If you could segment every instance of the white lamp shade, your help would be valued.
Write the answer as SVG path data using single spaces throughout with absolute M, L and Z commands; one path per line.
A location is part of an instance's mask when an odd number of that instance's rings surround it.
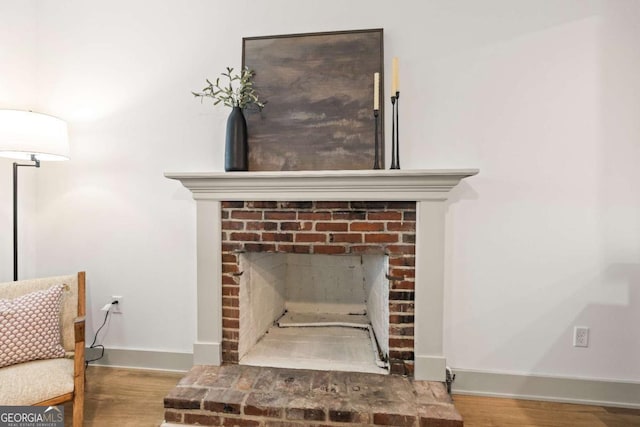
M 15 110 L 0 110 L 0 156 L 23 160 L 31 160 L 32 154 L 40 161 L 56 161 L 69 159 L 68 127 L 65 122 L 55 117 L 39 113 Z

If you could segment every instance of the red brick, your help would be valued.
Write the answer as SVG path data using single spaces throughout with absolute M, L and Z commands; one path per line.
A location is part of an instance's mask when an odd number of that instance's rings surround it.
M 275 248 L 276 248 L 275 244 L 255 243 L 247 243 L 243 245 L 247 252 L 275 252 Z
M 347 410 L 329 410 L 329 420 L 335 422 L 356 423 L 360 422 L 365 414 L 360 414 L 359 412 Z
M 339 243 L 343 242 L 352 243 L 363 243 L 363 238 L 362 234 L 356 233 L 336 233 L 332 234 L 330 239 L 332 242 Z
M 414 308 L 415 306 L 413 302 L 393 302 L 389 304 L 389 311 L 392 313 L 414 313 Z
M 403 215 L 403 220 L 406 221 L 416 221 L 416 212 L 414 211 L 405 211 Z
M 349 227 L 350 231 L 384 231 L 384 223 L 361 222 L 352 222 Z
M 202 414 L 186 413 L 184 419 L 184 423 L 193 425 L 196 424 L 208 426 L 215 426 L 220 424 L 220 418 L 215 415 Z M 166 420 L 164 421 L 170 422 L 170 420 Z
M 403 234 L 402 237 L 402 242 L 404 243 L 408 243 L 415 244 L 416 240 L 416 238 L 415 234 Z
M 221 206 L 223 209 L 234 208 L 243 208 L 244 206 L 244 202 L 242 201 L 223 201 L 221 202 Z
M 315 227 L 316 231 L 347 231 L 348 229 L 348 223 L 344 222 L 318 222 Z
M 408 374 L 405 362 L 404 360 L 391 360 L 389 364 L 390 364 L 390 373 L 394 375 L 406 375 Z
M 389 257 L 389 265 L 394 266 L 405 266 L 414 267 L 415 265 L 415 257 L 413 256 L 401 256 L 399 257 Z
M 366 220 L 366 211 L 334 211 L 332 215 L 333 220 Z
M 396 211 L 386 211 L 378 212 L 372 211 L 374 212 L 368 212 L 367 217 L 368 220 L 401 220 L 403 216 L 402 212 Z
M 416 421 L 416 417 L 411 415 L 390 414 L 384 413 L 375 413 L 373 417 L 374 424 L 379 425 L 383 425 L 399 427 L 413 427 Z
M 419 424 L 420 427 L 463 427 L 463 419 L 453 405 L 441 405 L 425 405 L 418 408 Z
M 261 425 L 259 421 L 250 420 L 235 418 L 225 417 L 221 425 L 227 427 L 227 426 L 232 427 L 256 427 Z
M 235 297 L 223 297 L 222 300 L 223 307 L 230 307 L 235 308 L 239 307 L 239 299 Z
M 239 337 L 239 330 L 225 329 L 223 331 L 223 338 L 228 340 L 237 341 L 238 341 Z
M 331 218 L 331 213 L 329 212 L 298 212 L 298 216 L 297 216 L 299 220 L 311 220 L 315 221 L 322 220 L 330 220 Z
M 222 272 L 225 273 L 237 273 L 238 271 L 238 265 L 234 263 L 235 264 L 227 263 L 223 263 L 222 266 Z
M 327 238 L 327 234 L 317 233 L 297 233 L 295 236 L 295 242 L 326 242 Z
M 239 319 L 222 318 L 222 324 L 223 328 L 238 329 L 239 329 Z
M 355 254 L 362 254 L 381 255 L 385 254 L 384 246 L 379 245 L 351 245 L 350 248 L 350 253 Z
M 389 317 L 389 322 L 396 325 L 403 324 L 413 324 L 414 322 L 414 317 L 415 316 L 411 315 L 390 314 Z
M 314 206 L 318 209 L 348 209 L 349 207 L 349 202 L 341 201 L 317 201 Z
M 415 245 L 388 245 L 387 248 L 390 252 L 390 253 L 394 255 L 403 254 L 415 254 Z
M 223 356 L 222 359 L 225 363 L 226 362 L 234 364 L 237 363 L 239 359 L 237 351 L 231 351 L 223 350 L 222 353 Z
M 413 360 L 414 358 L 414 352 L 412 351 L 398 350 L 390 349 L 389 353 L 389 357 L 392 359 L 409 360 Z
M 222 311 L 222 316 L 228 318 L 238 318 L 239 316 L 239 309 L 235 308 L 224 308 L 223 306 Z
M 242 244 L 237 242 L 231 243 L 227 242 L 223 242 L 221 246 L 222 251 L 225 252 L 231 252 L 242 249 Z
M 205 396 L 207 392 L 207 388 L 185 387 L 177 387 L 172 390 L 169 393 L 164 399 L 164 407 L 167 409 L 200 409 L 202 405 L 202 400 Z
M 322 246 L 314 246 L 313 251 L 317 254 L 343 254 L 347 252 L 347 249 L 343 246 L 338 246 L 324 245 Z
M 167 422 L 171 422 L 182 423 L 182 413 L 172 410 L 167 410 L 165 411 L 164 420 Z
M 414 201 L 391 201 L 387 202 L 387 209 L 409 210 L 415 210 L 416 208 L 416 202 Z
M 223 286 L 222 289 L 222 295 L 227 296 L 238 296 L 239 294 L 239 287 L 237 286 Z M 222 278 L 224 279 L 226 276 Z
M 281 222 L 280 225 L 280 230 L 283 231 L 307 231 L 312 229 L 313 223 L 311 222 L 305 222 L 298 221 L 294 222 Z
M 235 211 L 231 211 L 231 218 L 236 219 L 257 220 L 261 220 L 263 216 L 263 215 L 262 211 L 243 211 L 233 210 Z
M 223 253 L 222 256 L 222 262 L 225 263 L 237 263 L 237 255 L 230 253 Z
M 259 241 L 260 239 L 260 234 L 258 233 L 239 232 L 235 232 L 230 234 L 230 240 L 237 241 Z
M 365 234 L 365 243 L 394 243 L 398 242 L 398 234 L 375 233 L 373 234 Z
M 389 299 L 392 301 L 413 301 L 416 293 L 409 291 L 406 290 L 398 291 L 393 290 L 389 292 Z
M 364 209 L 366 210 L 385 209 L 388 207 L 388 202 L 384 201 L 351 201 L 351 209 Z
M 390 275 L 394 277 L 402 277 L 406 280 L 407 279 L 414 278 L 415 276 L 415 269 L 412 267 L 393 267 L 395 268 L 390 268 Z
M 396 349 L 404 348 L 413 349 L 414 347 L 414 339 L 410 338 L 403 339 L 391 338 L 389 340 L 389 344 L 390 348 L 398 348 Z
M 293 242 L 293 234 L 289 233 L 279 233 L 267 232 L 263 232 L 262 235 L 262 240 L 265 241 L 289 242 Z
M 310 254 L 312 250 L 312 247 L 309 245 L 293 245 L 293 253 L 306 254 Z
M 265 219 L 270 220 L 295 220 L 296 218 L 296 212 L 294 211 L 265 211 L 264 216 Z
M 415 231 L 416 227 L 416 223 L 414 222 L 387 222 L 387 230 L 390 231 Z
M 389 327 L 389 332 L 391 336 L 409 336 L 413 337 L 414 335 L 414 327 L 412 326 L 397 326 L 393 325 Z
M 407 280 L 408 281 L 393 281 L 391 286 L 392 290 L 414 290 L 415 288 L 415 282 Z
M 241 221 L 230 221 L 226 220 L 228 221 L 222 221 L 221 224 L 223 230 L 241 230 L 245 227 L 244 226 L 245 223 Z
M 309 201 L 281 201 L 283 202 L 279 202 L 280 208 L 285 209 L 309 209 L 313 207 L 313 202 Z
M 237 351 L 238 349 L 238 343 L 237 341 L 227 340 L 223 340 L 222 342 L 222 346 L 223 350 L 230 350 Z
M 278 205 L 276 201 L 247 201 L 246 203 L 246 207 L 248 208 L 261 209 L 273 209 L 277 208 Z
M 277 222 L 257 221 L 250 221 L 246 223 L 246 229 L 249 230 L 265 230 L 270 231 L 277 230 L 278 224 Z

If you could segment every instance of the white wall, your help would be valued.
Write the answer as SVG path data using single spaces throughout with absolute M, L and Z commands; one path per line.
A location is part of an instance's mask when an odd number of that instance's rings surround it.
M 7 0 L 0 2 L 0 109 L 36 110 L 35 102 L 36 98 L 36 1 Z M 31 168 L 19 168 L 19 241 L 19 277 L 33 276 L 35 264 L 28 262 L 36 256 L 33 249 L 34 217 L 36 197 L 33 181 L 37 172 Z M 0 158 L 0 282 L 13 280 L 12 187 L 12 166 L 13 160 Z
M 400 57 L 401 87 L 401 164 L 403 168 L 477 167 L 482 171 L 455 190 L 448 211 L 446 302 L 446 355 L 451 366 L 458 368 L 640 381 L 640 338 L 631 332 L 640 321 L 640 203 L 634 170 L 638 160 L 640 69 L 638 53 L 640 3 L 628 0 L 606 2 L 575 0 L 402 1 L 367 0 L 308 2 L 288 0 L 226 2 L 220 1 L 37 1 L 37 104 L 70 122 L 73 160 L 38 173 L 38 233 L 31 237 L 37 250 L 36 273 L 42 275 L 87 269 L 89 284 L 89 308 L 95 327 L 100 319 L 94 313 L 113 294 L 125 295 L 125 313 L 111 322 L 105 345 L 113 347 L 189 351 L 195 335 L 195 206 L 187 190 L 161 176 L 164 171 L 222 170 L 224 127 L 227 111 L 202 105 L 189 94 L 229 65 L 239 66 L 242 36 L 384 27 L 387 74 L 392 56 Z M 571 347 L 571 330 L 577 324 L 591 327 L 591 348 L 578 350 Z M 9 78 L 18 85 L 28 85 L 28 74 L 13 73 Z M 14 4 L 6 13 L 20 19 L 24 12 Z M 32 60 L 27 52 L 16 60 L 17 67 Z M 2 37 L 0 47 L 5 50 L 10 43 Z

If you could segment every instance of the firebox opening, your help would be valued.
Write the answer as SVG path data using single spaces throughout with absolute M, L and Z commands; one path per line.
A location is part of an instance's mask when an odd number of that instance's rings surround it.
M 238 351 L 240 364 L 263 366 L 362 372 L 388 373 L 389 333 L 389 306 L 388 257 L 384 255 L 339 255 L 272 253 L 245 253 L 240 256 L 240 310 Z

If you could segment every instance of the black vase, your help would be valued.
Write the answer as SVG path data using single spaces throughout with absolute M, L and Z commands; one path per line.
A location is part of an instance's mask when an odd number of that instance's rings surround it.
M 233 107 L 227 121 L 225 153 L 225 171 L 248 171 L 248 155 L 247 128 L 246 121 L 241 107 Z

